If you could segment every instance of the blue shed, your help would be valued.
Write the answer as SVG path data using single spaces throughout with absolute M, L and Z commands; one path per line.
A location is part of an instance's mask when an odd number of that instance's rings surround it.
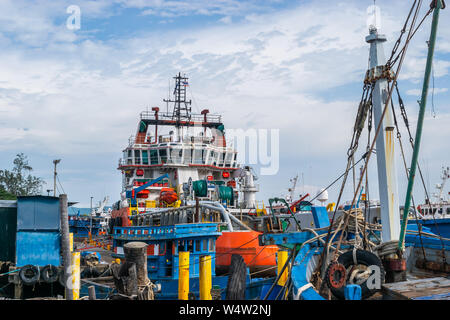
M 16 266 L 20 267 L 29 264 L 40 266 L 44 266 L 49 264 L 57 266 L 60 265 L 60 219 L 59 198 L 55 197 L 41 196 L 27 196 L 25 197 L 18 197 L 17 204 L 17 227 L 16 250 Z

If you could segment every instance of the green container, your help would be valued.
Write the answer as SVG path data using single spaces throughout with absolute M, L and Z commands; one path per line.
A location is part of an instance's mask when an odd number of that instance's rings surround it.
M 207 184 L 206 180 L 198 180 L 193 182 L 193 188 L 196 197 L 206 197 L 207 195 Z
M 0 202 L 0 261 L 8 261 L 15 262 L 15 250 L 17 227 L 17 208 L 10 206 L 3 206 Z
M 232 188 L 227 186 L 219 186 L 219 198 L 224 201 L 226 201 L 232 203 L 234 199 L 234 193 Z

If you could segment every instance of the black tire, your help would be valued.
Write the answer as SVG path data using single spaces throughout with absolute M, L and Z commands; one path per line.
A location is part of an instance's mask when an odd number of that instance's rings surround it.
M 241 255 L 236 254 L 232 254 L 231 260 L 228 279 L 226 291 L 226 300 L 245 300 L 246 282 L 246 277 L 247 269 L 244 260 Z
M 41 274 L 41 279 L 46 283 L 55 283 L 58 279 L 59 275 L 59 271 L 57 267 L 53 265 L 47 265 L 42 269 Z
M 356 259 L 358 264 L 368 266 L 378 266 L 380 269 L 380 284 L 384 283 L 384 271 L 382 263 L 380 259 L 374 254 L 368 251 L 356 249 Z M 353 249 L 342 254 L 338 259 L 338 263 L 344 265 L 347 270 L 354 264 L 353 257 Z M 369 289 L 367 285 L 367 280 L 361 284 L 361 291 L 362 299 L 367 299 L 379 290 L 376 289 Z M 341 300 L 345 300 L 345 286 L 339 289 L 333 288 L 329 288 L 335 297 Z M 351 275 L 349 272 L 347 275 L 347 279 L 348 281 Z
M 40 271 L 38 266 L 30 265 L 25 265 L 27 266 L 22 267 L 19 272 L 19 276 L 21 280 L 25 285 L 29 285 L 29 286 L 33 285 L 39 281 L 40 277 Z

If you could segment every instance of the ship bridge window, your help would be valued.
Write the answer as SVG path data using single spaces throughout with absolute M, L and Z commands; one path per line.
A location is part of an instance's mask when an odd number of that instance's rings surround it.
M 226 167 L 230 167 L 231 165 L 232 160 L 233 156 L 233 153 L 227 153 L 226 156 L 225 165 Z
M 225 158 L 226 153 L 219 153 L 219 157 L 217 162 L 217 166 L 219 167 L 223 167 L 224 166 Z
M 216 154 L 212 149 L 209 154 L 207 164 L 214 165 Z
M 167 163 L 167 149 L 159 149 L 159 154 L 161 162 L 162 163 Z
M 234 152 L 233 163 L 232 162 L 232 167 L 236 167 L 237 161 L 237 154 L 238 153 Z
M 150 163 L 153 165 L 155 165 L 159 163 L 158 158 L 158 151 L 156 150 L 150 150 Z
M 180 164 L 182 161 L 182 149 L 176 148 L 171 148 L 170 151 L 170 162 L 176 164 Z
M 144 165 L 148 165 L 149 164 L 148 155 L 148 151 L 146 150 L 142 150 L 142 162 Z
M 204 162 L 203 158 L 203 154 L 204 150 L 200 149 L 194 149 L 194 156 L 193 163 L 196 164 L 203 164 Z
M 132 150 L 128 150 L 127 155 L 127 164 L 133 164 L 133 157 Z
M 192 149 L 190 148 L 184 148 L 184 159 L 183 163 L 188 165 L 191 164 L 192 158 Z
M 135 165 L 136 164 L 141 164 L 141 154 L 140 150 L 134 150 Z
M 439 208 L 438 213 L 441 214 L 443 213 L 443 208 Z

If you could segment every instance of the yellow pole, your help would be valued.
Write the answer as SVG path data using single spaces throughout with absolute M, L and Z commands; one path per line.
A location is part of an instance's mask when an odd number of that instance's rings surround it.
M 279 250 L 277 253 L 278 257 L 277 266 L 277 273 L 278 275 L 285 264 L 288 258 L 288 251 L 284 250 Z M 286 268 L 283 273 L 279 279 L 277 284 L 281 286 L 284 286 L 287 281 L 288 277 L 288 268 Z
M 69 233 L 69 244 L 70 252 L 73 252 L 73 233 Z
M 179 252 L 179 271 L 178 292 L 178 299 L 181 300 L 188 300 L 189 286 L 189 252 Z
M 212 300 L 211 292 L 212 286 L 211 262 L 211 256 L 207 255 L 209 256 L 201 256 L 200 259 L 200 300 Z
M 72 255 L 72 284 L 73 300 L 79 300 L 80 286 L 80 252 L 73 252 Z

